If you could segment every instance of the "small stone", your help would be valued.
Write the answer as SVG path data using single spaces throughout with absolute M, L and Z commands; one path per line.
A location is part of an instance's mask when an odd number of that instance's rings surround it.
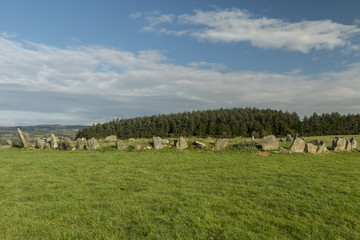
M 197 148 L 201 149 L 206 148 L 206 144 L 203 143 L 199 141 L 195 141 L 194 144 Z
M 143 147 L 139 144 L 135 144 L 134 147 L 134 148 L 136 151 L 140 151 L 142 148 Z
M 228 143 L 228 139 L 217 139 L 214 145 L 216 149 L 221 150 L 225 150 L 227 147 Z
M 290 142 L 292 138 L 290 134 L 287 134 L 286 137 L 286 142 Z
M 115 135 L 111 135 L 106 137 L 105 137 L 104 141 L 105 139 L 105 141 L 116 142 L 117 138 L 117 136 Z
M 117 140 L 116 142 L 116 146 L 118 150 L 125 150 L 126 149 L 126 145 L 124 141 L 120 140 Z
M 259 142 L 255 139 L 250 139 L 252 140 L 246 140 L 241 142 L 237 145 L 235 146 L 238 148 L 247 148 L 256 147 L 258 143 Z

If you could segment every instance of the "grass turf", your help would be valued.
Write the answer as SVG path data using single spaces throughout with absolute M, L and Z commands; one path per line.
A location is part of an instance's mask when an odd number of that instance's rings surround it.
M 279 154 L 273 153 L 268 157 L 254 155 L 255 150 L 204 151 L 167 149 L 135 152 L 110 150 L 93 152 L 81 151 L 69 152 L 14 149 L 0 149 L 0 239 L 360 239 L 360 153 L 333 153 L 325 155 L 295 154 Z

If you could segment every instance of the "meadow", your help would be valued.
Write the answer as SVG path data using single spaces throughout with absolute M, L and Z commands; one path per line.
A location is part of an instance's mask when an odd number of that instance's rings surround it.
M 0 149 L 0 239 L 360 239 L 360 154 L 351 152 L 331 153 L 323 155 L 297 154 L 270 152 L 270 156 L 261 156 L 258 149 L 233 149 L 218 151 L 189 149 L 180 151 L 175 149 L 132 151 L 118 151 L 108 143 L 104 148 L 93 152 L 81 151 L 32 150 L 16 148 Z

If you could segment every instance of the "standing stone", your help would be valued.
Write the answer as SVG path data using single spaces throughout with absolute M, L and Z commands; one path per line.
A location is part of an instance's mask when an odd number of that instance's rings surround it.
M 195 141 L 194 144 L 196 147 L 196 148 L 201 149 L 206 148 L 206 144 L 203 143 L 199 141 Z
M 17 131 L 21 142 L 24 148 L 28 147 L 28 143 L 25 138 L 21 130 L 18 128 Z
M 357 141 L 352 137 L 350 140 L 351 147 L 352 149 L 356 149 L 357 147 Z
M 49 144 L 50 142 L 50 147 L 53 149 L 57 149 L 58 147 L 58 142 L 56 136 L 52 133 L 50 137 L 50 141 Z
M 215 148 L 219 150 L 225 150 L 227 147 L 228 143 L 228 139 L 217 139 L 215 143 Z
M 30 146 L 30 137 L 28 132 L 25 132 L 24 135 L 25 140 L 28 146 Z
M 72 141 L 67 137 L 65 137 L 63 141 L 64 146 L 64 150 L 75 150 L 75 147 Z
M 134 146 L 134 148 L 136 151 L 140 151 L 142 148 L 143 147 L 139 144 L 137 142 Z
M 256 147 L 258 143 L 259 142 L 255 139 L 250 139 L 252 140 L 246 140 L 241 142 L 237 145 L 235 146 L 238 148 L 247 148 Z
M 346 140 L 346 145 L 345 150 L 347 151 L 351 151 L 352 150 L 352 146 L 350 141 L 348 140 Z
M 296 137 L 298 138 L 295 138 L 290 148 L 290 151 L 300 153 L 304 152 L 305 146 L 305 141 L 303 139 Z
M 117 138 L 116 135 L 112 135 L 105 137 L 104 141 L 105 139 L 105 141 L 116 142 Z
M 268 135 L 270 136 L 265 136 L 262 141 L 262 150 L 275 150 L 279 149 L 279 142 L 277 138 L 273 135 Z
M 58 142 L 58 150 L 62 151 L 67 149 L 65 149 L 65 144 L 62 142 Z
M 76 146 L 78 150 L 82 150 L 83 149 L 85 144 L 86 144 L 86 139 L 84 138 L 77 138 L 76 141 Z
M 7 139 L 6 142 L 8 145 L 9 146 L 13 146 L 13 142 L 9 139 Z
M 51 147 L 49 142 L 45 143 L 44 149 L 50 149 Z
M 180 137 L 178 141 L 176 143 L 176 148 L 182 150 L 188 148 L 188 145 L 184 137 Z
M 126 145 L 124 141 L 120 140 L 117 140 L 116 142 L 116 146 L 118 150 L 125 150 L 126 149 Z
M 318 154 L 324 153 L 328 152 L 328 151 L 327 147 L 325 143 L 323 143 L 319 148 L 317 151 Z
M 164 148 L 163 143 L 162 145 L 161 138 L 159 137 L 153 137 L 153 145 L 154 149 L 158 150 Z
M 317 146 L 311 143 L 306 143 L 305 146 L 305 152 L 308 152 L 312 154 L 316 154 L 317 152 Z
M 346 148 L 346 143 L 347 141 L 343 138 L 338 138 L 334 141 L 333 142 L 333 148 L 335 152 L 337 152 L 344 151 Z
M 287 134 L 286 137 L 286 142 L 290 142 L 292 138 L 290 134 Z
M 43 150 L 45 146 L 44 140 L 43 142 L 40 138 L 35 138 L 36 145 L 34 146 L 40 150 Z
M 89 151 L 93 151 L 99 148 L 99 144 L 97 140 L 94 137 L 92 138 L 91 139 L 87 141 L 86 145 L 86 149 Z

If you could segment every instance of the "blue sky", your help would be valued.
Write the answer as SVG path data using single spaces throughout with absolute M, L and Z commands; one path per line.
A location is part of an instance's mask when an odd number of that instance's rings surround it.
M 298 112 L 301 116 L 327 112 L 360 113 L 360 16 L 358 12 L 360 2 L 355 0 L 327 1 L 246 0 L 242 1 L 136 1 L 85 0 L 69 1 L 28 1 L 1 1 L 0 14 L 0 125 L 28 125 L 49 123 L 76 124 L 89 124 L 108 121 L 114 118 L 124 118 L 156 114 L 226 107 L 253 107 L 278 109 Z

